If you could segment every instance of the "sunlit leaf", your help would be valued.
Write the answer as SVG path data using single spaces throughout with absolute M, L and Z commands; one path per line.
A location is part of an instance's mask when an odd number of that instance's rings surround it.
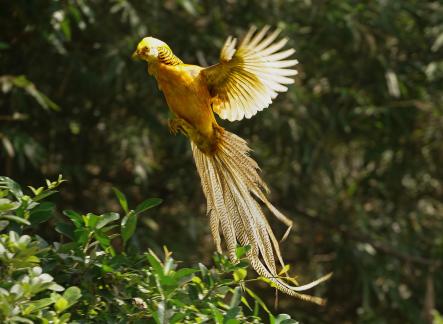
M 112 188 L 118 200 L 120 205 L 125 213 L 127 214 L 128 212 L 128 205 L 127 200 L 124 194 L 116 188 L 114 187 Z
M 16 222 L 17 223 L 25 225 L 30 225 L 31 223 L 27 220 L 23 218 L 13 215 L 9 215 L 9 214 L 7 215 L 2 215 L 1 218 L 4 219 Z
M 96 225 L 96 228 L 100 229 L 112 222 L 119 219 L 120 217 L 121 216 L 117 213 L 113 212 L 109 212 L 99 216 L 99 219 Z
M 233 273 L 234 280 L 237 282 L 241 281 L 245 279 L 247 275 L 247 270 L 243 268 L 238 268 L 240 269 L 236 269 Z
M 147 199 L 141 203 L 136 207 L 135 212 L 137 214 L 141 213 L 162 203 L 163 200 L 158 198 L 151 198 Z
M 125 244 L 131 238 L 135 231 L 137 223 L 137 214 L 133 212 L 135 211 L 130 211 L 128 214 L 123 217 L 121 224 L 121 235 Z
M 78 228 L 82 227 L 84 223 L 81 215 L 78 213 L 72 210 L 64 210 L 63 213 L 66 216 L 73 222 L 76 228 Z

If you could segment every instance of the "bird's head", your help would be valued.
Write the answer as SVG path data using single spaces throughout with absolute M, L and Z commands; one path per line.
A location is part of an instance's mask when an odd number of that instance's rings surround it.
M 170 49 L 168 45 L 162 41 L 158 39 L 151 37 L 145 37 L 139 42 L 135 51 L 132 56 L 134 59 L 138 58 L 148 62 L 154 62 L 158 61 L 159 52 L 161 51 L 161 48 L 167 48 L 170 52 Z

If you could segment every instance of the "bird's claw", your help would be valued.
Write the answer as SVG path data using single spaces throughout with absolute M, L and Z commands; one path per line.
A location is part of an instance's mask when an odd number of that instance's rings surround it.
M 183 119 L 179 118 L 172 118 L 174 119 L 169 119 L 168 123 L 169 129 L 171 134 L 175 135 L 179 132 L 181 132 L 186 135 L 186 132 L 184 127 L 186 122 Z
M 174 135 L 176 135 L 178 131 L 178 128 L 176 122 L 175 124 L 175 119 L 169 119 L 168 121 L 168 125 L 170 133 Z

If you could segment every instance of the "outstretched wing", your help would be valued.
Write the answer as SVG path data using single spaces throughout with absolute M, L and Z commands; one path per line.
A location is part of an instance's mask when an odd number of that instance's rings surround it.
M 206 77 L 212 99 L 213 110 L 222 118 L 231 121 L 240 120 L 245 117 L 249 119 L 258 112 L 268 107 L 279 92 L 285 92 L 288 88 L 284 85 L 294 83 L 293 79 L 288 77 L 298 74 L 296 70 L 291 68 L 299 62 L 294 59 L 286 59 L 296 51 L 292 49 L 282 50 L 288 41 L 287 37 L 275 42 L 280 32 L 279 28 L 270 34 L 268 25 L 257 32 L 255 27 L 251 27 L 236 50 L 237 39 L 229 36 L 220 53 L 220 63 L 201 70 Z

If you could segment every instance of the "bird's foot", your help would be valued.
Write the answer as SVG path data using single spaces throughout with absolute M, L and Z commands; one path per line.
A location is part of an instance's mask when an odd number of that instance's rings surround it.
M 214 152 L 216 148 L 216 142 L 215 140 L 204 135 L 197 129 L 191 124 L 185 120 L 181 118 L 173 118 L 168 121 L 169 128 L 171 133 L 175 135 L 179 132 L 183 133 L 186 136 L 193 142 L 194 142 L 201 151 L 205 153 L 209 154 Z
M 179 118 L 171 118 L 173 119 L 169 119 L 168 124 L 170 132 L 175 135 L 179 132 L 183 133 L 184 135 L 188 136 L 189 130 L 193 128 L 192 127 L 188 122 L 183 119 Z
M 181 129 L 179 121 L 181 119 L 175 118 L 168 120 L 168 124 L 169 130 L 171 134 L 176 135 Z

